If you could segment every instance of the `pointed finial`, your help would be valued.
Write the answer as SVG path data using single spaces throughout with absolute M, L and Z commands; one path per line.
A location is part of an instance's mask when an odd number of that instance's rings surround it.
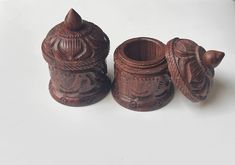
M 66 16 L 64 21 L 64 25 L 67 26 L 65 27 L 72 31 L 76 31 L 80 29 L 82 25 L 83 21 L 81 17 L 74 9 L 70 9 L 70 10 Z
M 212 67 L 214 68 L 218 66 L 222 60 L 225 54 L 224 53 L 224 52 L 217 51 L 213 50 L 210 50 L 206 52 L 203 56 L 203 61 L 207 66 Z

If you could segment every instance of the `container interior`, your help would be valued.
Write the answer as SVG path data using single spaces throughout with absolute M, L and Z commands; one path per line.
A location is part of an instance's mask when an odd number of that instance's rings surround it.
M 156 42 L 146 39 L 140 39 L 142 40 L 137 40 L 127 43 L 124 49 L 124 52 L 127 57 L 133 60 L 140 61 L 141 61 L 160 60 L 164 54 L 163 55 L 164 50 L 164 46 Z

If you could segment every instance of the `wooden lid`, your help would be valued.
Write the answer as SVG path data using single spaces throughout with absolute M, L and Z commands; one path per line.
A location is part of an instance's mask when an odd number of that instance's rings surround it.
M 86 68 L 90 66 L 98 61 L 104 60 L 107 56 L 109 52 L 109 46 L 110 42 L 108 36 L 96 25 L 92 23 L 82 19 L 81 17 L 75 10 L 71 9 L 66 16 L 63 22 L 60 23 L 51 29 L 42 43 L 42 47 L 43 55 L 46 61 L 51 65 L 56 65 L 63 69 L 68 70 L 83 70 L 86 66 Z
M 182 39 L 176 38 L 171 40 L 167 43 L 166 50 L 166 57 L 168 64 L 168 68 L 171 75 L 172 80 L 175 86 L 189 99 L 194 102 L 198 102 L 206 99 L 213 82 L 214 73 L 214 69 L 222 60 L 224 56 L 223 52 L 213 50 L 207 51 L 202 47 L 196 44 L 195 42 L 188 39 Z

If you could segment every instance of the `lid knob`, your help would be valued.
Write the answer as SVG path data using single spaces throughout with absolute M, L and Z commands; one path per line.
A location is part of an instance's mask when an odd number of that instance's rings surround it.
M 76 31 L 80 29 L 83 23 L 83 21 L 81 17 L 74 9 L 70 9 L 70 10 L 66 16 L 64 22 L 65 27 L 70 30 L 72 31 Z
M 207 67 L 212 67 L 214 68 L 218 66 L 222 60 L 225 54 L 224 53 L 224 52 L 217 51 L 213 50 L 210 50 L 208 51 L 204 54 L 202 59 L 205 65 L 209 66 Z

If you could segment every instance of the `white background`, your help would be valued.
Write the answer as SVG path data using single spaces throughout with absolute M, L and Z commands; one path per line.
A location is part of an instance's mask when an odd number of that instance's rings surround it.
M 45 0 L 36 1 L 22 0 L 0 0 L 0 148 L 0 165 L 158 165 L 223 165 L 235 165 L 235 2 L 231 0 L 132 0 L 98 0 L 51 1 Z M 205 102 L 197 104 L 189 102 L 177 89 L 173 100 L 165 107 L 157 111 L 142 113 L 130 111 L 117 104 L 110 94 L 101 101 L 91 106 L 80 108 L 74 108 L 62 105 L 52 99 L 48 90 L 49 74 L 48 67 L 41 54 L 41 43 L 47 33 L 53 26 L 62 21 L 71 7 L 78 11 L 83 18 L 99 25 L 109 37 L 111 41 L 111 49 L 108 59 L 109 74 L 113 77 L 113 53 L 116 47 L 128 38 L 144 36 L 156 38 L 165 43 L 174 37 L 189 38 L 208 49 L 216 49 L 224 51 L 227 55 L 216 70 L 215 83 L 209 97 Z

